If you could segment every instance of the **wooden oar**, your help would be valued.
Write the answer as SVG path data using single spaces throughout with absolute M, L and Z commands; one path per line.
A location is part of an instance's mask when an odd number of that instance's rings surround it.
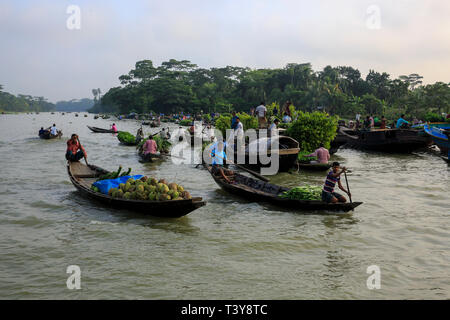
M 344 176 L 346 181 L 347 189 L 348 193 L 351 194 L 349 187 L 348 181 L 346 173 L 346 171 L 344 171 Z M 352 200 L 351 195 L 349 195 L 350 203 L 352 203 Z
M 78 136 L 77 135 L 77 140 L 81 149 L 83 152 L 85 161 L 87 166 L 89 166 L 89 165 L 86 158 L 86 154 L 84 150 L 84 148 L 82 148 L 81 143 Z

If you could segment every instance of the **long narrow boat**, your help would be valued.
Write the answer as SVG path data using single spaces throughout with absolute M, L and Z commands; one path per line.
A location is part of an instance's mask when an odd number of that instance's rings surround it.
M 331 163 L 318 163 L 314 164 L 310 163 L 303 163 L 299 162 L 298 165 L 299 168 L 304 170 L 313 171 L 325 171 L 331 168 Z
M 431 127 L 427 125 L 424 126 L 424 129 L 427 135 L 429 135 L 432 139 L 434 144 L 438 146 L 440 150 L 443 154 L 448 156 L 450 149 L 450 124 L 449 124 L 445 127 Z
M 197 197 L 186 200 L 153 201 L 147 200 L 132 200 L 120 198 L 116 198 L 91 190 L 92 183 L 96 181 L 98 177 L 107 173 L 108 171 L 94 165 L 85 165 L 79 162 L 68 162 L 67 167 L 68 174 L 71 181 L 81 194 L 86 197 L 97 201 L 103 204 L 117 208 L 121 208 L 153 216 L 176 218 L 181 217 L 205 205 L 206 204 L 201 197 Z
M 47 131 L 43 134 L 42 134 L 38 136 L 42 139 L 52 139 L 61 138 L 63 134 L 61 130 L 59 130 L 57 134 L 58 135 L 53 135 L 49 132 L 51 131 Z
M 95 127 L 87 126 L 90 130 L 96 133 L 116 133 L 115 131 L 110 129 L 106 129 Z
M 138 153 L 140 160 L 141 163 L 145 163 L 154 162 L 154 161 L 162 158 L 164 156 L 161 154 L 154 154 L 148 153 L 150 154 L 145 155 L 141 152 L 138 152 Z
M 288 188 L 268 183 L 245 176 L 234 172 L 234 180 L 231 184 L 225 181 L 223 178 L 212 173 L 212 169 L 211 165 L 206 167 L 215 181 L 221 188 L 230 193 L 251 200 L 267 202 L 282 207 L 303 211 L 313 211 L 317 210 L 332 211 L 342 211 L 347 212 L 357 207 L 363 202 L 343 203 L 329 204 L 323 201 L 307 200 L 294 200 L 281 198 L 280 195 L 284 192 L 290 190 Z
M 421 136 L 417 130 L 403 129 L 377 129 L 370 131 L 350 130 L 340 127 L 339 132 L 345 136 L 347 140 L 346 146 L 357 149 L 398 153 L 408 153 L 418 149 L 425 148 L 431 144 L 431 138 L 423 136 Z
M 287 136 L 275 136 L 268 138 L 260 138 L 249 143 L 245 148 L 244 155 L 245 153 L 245 162 L 240 161 L 238 153 L 234 151 L 234 162 L 255 170 L 264 167 L 268 167 L 272 165 L 270 160 L 267 164 L 261 162 L 261 155 L 269 157 L 278 157 L 278 172 L 286 172 L 290 169 L 295 166 L 298 156 L 300 150 L 298 142 L 292 138 Z M 278 151 L 271 150 L 272 139 L 278 139 Z M 257 163 L 252 163 L 254 159 Z

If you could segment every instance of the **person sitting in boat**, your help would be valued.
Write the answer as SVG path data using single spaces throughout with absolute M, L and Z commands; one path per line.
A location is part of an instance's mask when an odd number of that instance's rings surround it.
M 39 129 L 39 134 L 38 135 L 40 136 L 46 133 L 47 132 L 42 126 L 40 130 Z
M 318 149 L 317 149 L 312 153 L 306 156 L 309 157 L 317 157 L 317 160 L 313 160 L 309 162 L 312 164 L 327 164 L 330 159 L 330 155 L 328 150 L 326 149 L 322 143 L 321 143 Z
M 56 126 L 56 124 L 52 124 L 54 125 L 52 126 L 50 131 L 51 135 L 56 136 L 58 133 Z
M 111 127 L 111 128 L 116 134 L 118 131 L 118 130 L 115 123 L 113 123 Z
M 143 153 L 144 155 L 151 154 L 156 154 L 157 152 L 157 144 L 152 135 L 151 134 L 144 144 L 143 147 Z
M 371 129 L 371 123 L 370 116 L 367 116 L 365 121 L 363 123 L 363 130 L 368 131 L 372 130 Z
M 226 175 L 223 167 L 224 163 L 224 159 L 225 161 L 227 159 L 226 154 L 224 148 L 224 144 L 221 140 L 212 148 L 211 152 L 212 168 L 212 172 L 215 176 L 219 175 L 224 178 L 224 180 L 228 182 L 228 183 L 232 183 L 232 181 L 228 178 L 232 176 L 231 171 L 227 170 L 228 175 Z
M 141 142 L 144 137 L 144 136 L 143 132 L 142 127 L 138 129 L 136 134 L 135 143 L 138 144 Z
M 384 118 L 384 114 L 381 118 L 380 130 L 381 129 L 386 129 L 386 123 L 387 121 L 385 117 Z
M 352 196 L 349 191 L 345 190 L 340 181 L 340 177 L 342 173 L 346 172 L 346 168 L 344 166 L 340 171 L 340 166 L 339 162 L 333 162 L 332 169 L 328 174 L 326 178 L 324 186 L 322 192 L 322 201 L 329 203 L 337 203 L 339 202 L 344 203 L 347 201 L 344 196 L 334 191 L 336 183 L 338 183 L 338 187 L 343 191 L 350 197 Z
M 72 138 L 67 141 L 67 145 L 66 158 L 68 161 L 75 162 L 79 161 L 81 158 L 85 157 L 86 160 L 87 158 L 87 154 L 84 149 L 79 142 L 78 137 L 78 135 L 74 134 L 73 133 L 71 137 Z
M 396 124 L 396 128 L 407 128 L 409 126 L 409 122 L 404 119 L 405 115 L 403 113 L 399 119 L 398 119 Z
M 278 130 L 277 126 L 279 125 L 279 119 L 277 118 L 275 118 L 273 122 L 270 126 L 269 128 L 269 132 L 270 136 L 274 136 L 278 135 Z

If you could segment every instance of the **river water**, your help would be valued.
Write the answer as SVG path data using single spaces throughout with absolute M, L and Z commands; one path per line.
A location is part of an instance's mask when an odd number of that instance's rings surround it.
M 0 115 L 0 299 L 322 299 L 450 299 L 449 166 L 439 157 L 423 152 L 405 155 L 388 155 L 343 149 L 331 158 L 349 166 L 353 171 L 348 176 L 353 200 L 365 202 L 353 212 L 337 214 L 312 212 L 305 214 L 283 210 L 261 203 L 254 203 L 230 195 L 220 189 L 206 171 L 189 164 L 175 165 L 170 160 L 149 164 L 140 164 L 134 147 L 121 146 L 113 134 L 97 134 L 90 132 L 86 125 L 108 128 L 113 121 L 68 114 Z M 208 202 L 205 206 L 179 219 L 156 218 L 103 207 L 80 196 L 67 176 L 64 154 L 68 137 L 76 131 L 87 151 L 89 162 L 112 170 L 121 165 L 125 168 L 132 167 L 135 174 L 141 173 L 181 184 L 195 196 L 202 196 Z M 304 183 L 322 185 L 325 173 L 301 173 L 282 173 L 270 179 L 276 183 L 292 187 Z M 71 264 L 81 268 L 81 290 L 68 290 L 66 283 L 68 276 L 66 269 Z M 43 140 L 36 137 L 40 126 L 48 127 L 53 123 L 63 130 L 63 139 Z M 369 290 L 367 267 L 377 265 L 380 271 L 380 289 Z M 140 123 L 132 120 L 115 121 L 119 129 L 135 133 Z M 145 133 L 158 131 L 145 126 Z

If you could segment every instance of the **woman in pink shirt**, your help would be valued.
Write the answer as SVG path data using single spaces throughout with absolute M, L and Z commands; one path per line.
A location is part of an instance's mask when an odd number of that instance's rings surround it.
M 116 134 L 118 132 L 117 128 L 114 122 L 112 125 L 112 128 L 111 128 Z
M 147 139 L 144 145 L 143 144 L 143 149 L 144 155 L 151 154 L 156 154 L 157 152 L 157 146 L 156 142 L 150 134 L 148 141 Z
M 328 163 L 330 156 L 329 152 L 326 148 L 325 149 L 323 144 L 320 144 L 320 147 L 313 153 L 309 155 L 308 156 L 308 157 L 312 157 L 316 156 L 318 160 L 319 161 L 313 161 L 309 162 L 312 164 L 317 163 Z

